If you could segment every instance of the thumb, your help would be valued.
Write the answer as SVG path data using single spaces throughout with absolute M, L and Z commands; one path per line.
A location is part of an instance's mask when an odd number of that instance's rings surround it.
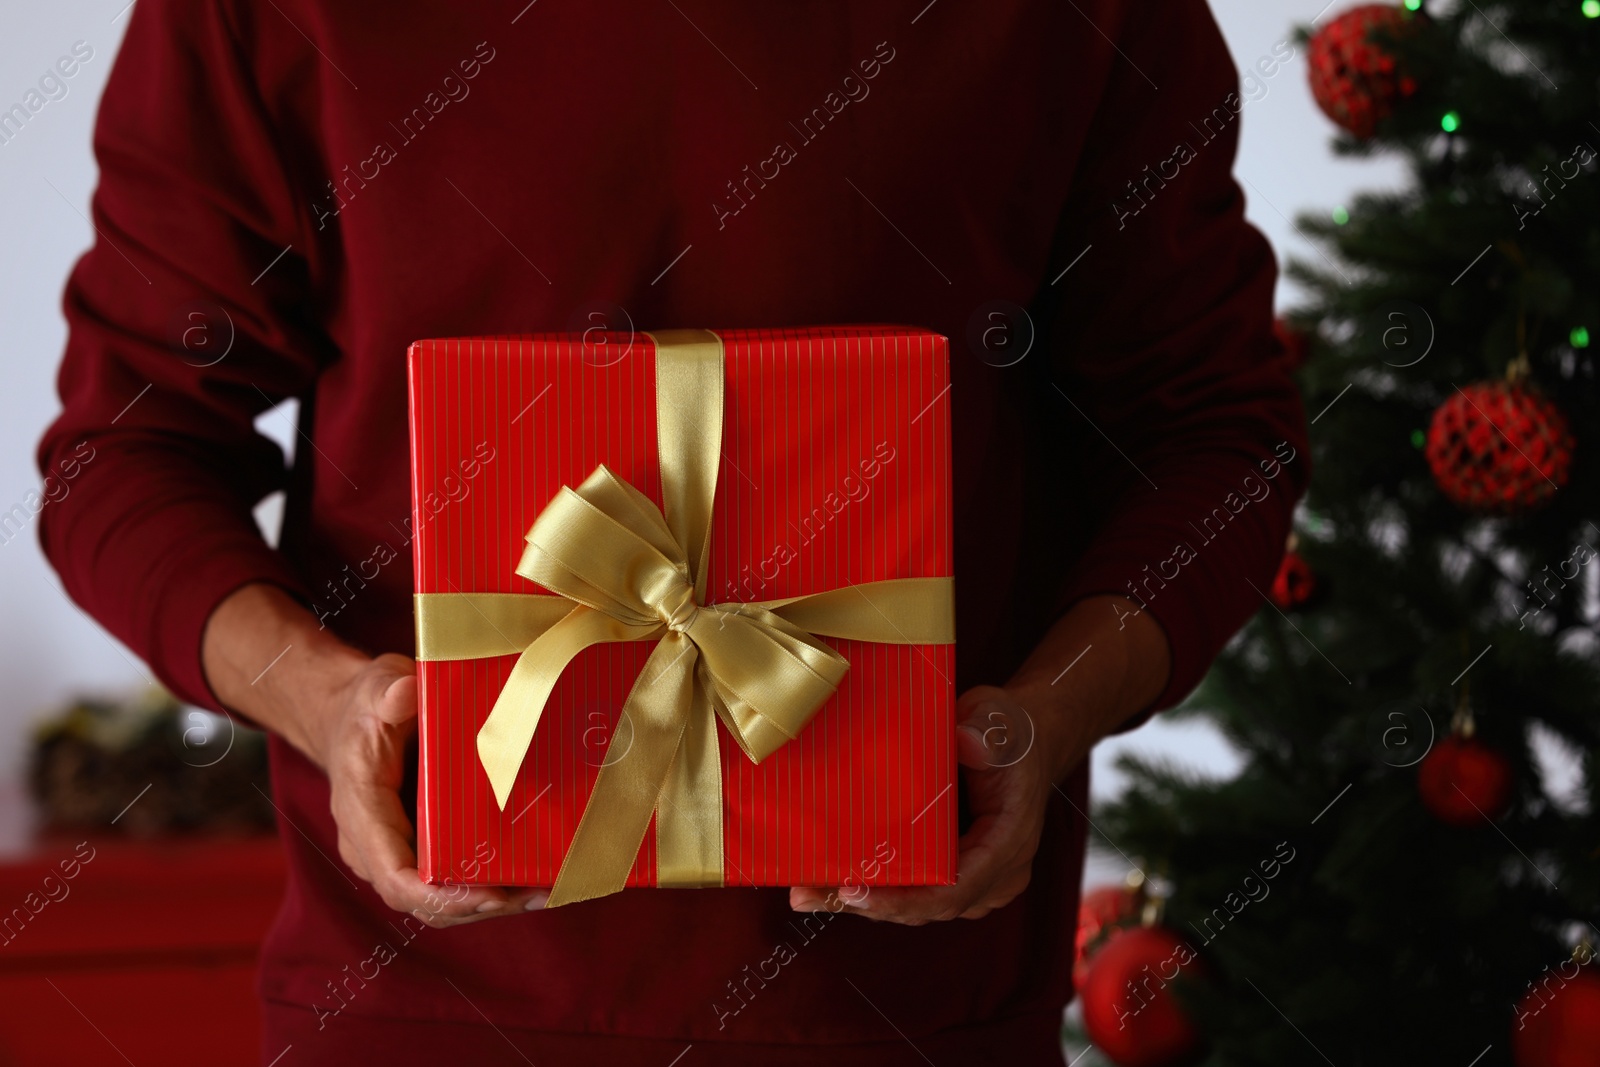
M 958 726 L 956 731 L 958 763 L 967 768 L 986 768 L 994 765 L 995 761 L 990 742 L 994 729 L 1003 729 L 1004 710 L 1002 705 L 994 702 L 986 702 L 976 706 L 966 720 Z
M 414 662 L 399 656 L 384 656 L 374 663 L 379 673 L 376 682 L 378 691 L 377 712 L 383 720 L 392 724 L 399 724 L 414 718 L 416 714 L 417 696 L 417 683 Z

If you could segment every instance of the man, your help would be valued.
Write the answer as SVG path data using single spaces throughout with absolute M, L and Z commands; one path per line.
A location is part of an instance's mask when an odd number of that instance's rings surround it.
M 1054 1064 L 1070 976 L 1090 748 L 1097 739 L 1183 697 L 1233 630 L 1259 606 L 1306 475 L 1301 412 L 1269 326 L 1275 267 L 1229 176 L 1240 109 L 1230 62 L 1203 1 L 801 2 L 754 7 L 711 0 L 629 4 L 144 0 L 135 10 L 99 116 L 98 242 L 70 279 L 62 414 L 40 447 L 44 467 L 85 439 L 96 448 L 76 493 L 45 515 L 41 537 L 73 596 L 192 702 L 237 713 L 272 731 L 273 784 L 290 870 L 289 899 L 263 950 L 264 1062 L 293 1045 L 294 1063 Z M 516 886 L 443 892 L 418 880 L 408 811 L 415 707 L 404 371 L 405 344 L 418 337 L 585 328 L 602 307 L 611 325 L 745 327 L 898 320 L 951 336 L 962 790 L 968 812 L 957 886 L 859 894 L 775 974 L 757 971 L 808 912 L 837 906 L 827 889 L 637 891 L 541 913 L 545 892 Z M 289 396 L 302 402 L 292 470 L 253 420 Z M 278 486 L 289 491 L 280 547 L 266 546 L 251 507 Z M 1245 506 L 1239 488 L 1268 467 L 1280 490 Z M 392 563 L 367 566 L 379 542 L 398 549 Z

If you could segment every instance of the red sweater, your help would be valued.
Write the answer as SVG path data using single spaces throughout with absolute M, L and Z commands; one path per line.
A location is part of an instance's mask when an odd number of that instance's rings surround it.
M 1138 596 L 1170 635 L 1175 667 L 1161 706 L 1188 692 L 1225 640 L 1261 603 L 1307 471 L 1300 406 L 1269 327 L 1275 266 L 1229 175 L 1239 122 L 1232 65 L 1202 0 L 983 3 L 816 0 L 754 7 L 717 0 L 640 4 L 145 0 L 136 7 L 98 119 L 97 243 L 74 270 L 65 299 L 71 334 L 59 382 L 64 411 L 40 447 L 46 472 L 73 467 L 77 490 L 44 511 L 42 541 L 72 595 L 187 700 L 214 708 L 198 658 L 207 613 L 243 582 L 276 581 L 313 602 L 330 579 L 397 536 L 409 511 L 404 361 L 408 341 L 434 336 L 585 328 L 599 301 L 622 306 L 639 329 L 896 321 L 928 326 L 952 337 L 959 687 L 1004 680 L 1063 605 L 1097 590 Z M 269 1060 L 293 1042 L 295 1062 L 429 1063 L 481 1048 L 482 1061 L 618 1064 L 812 1062 L 822 1045 L 831 1064 L 1052 1062 L 1061 1009 L 1069 997 L 1083 818 L 1057 799 L 1026 896 L 991 917 L 911 929 L 841 916 L 808 938 L 779 890 L 631 891 L 583 906 L 413 935 L 338 861 L 325 779 L 284 743 L 273 742 L 274 785 L 291 872 L 287 901 L 262 955 Z M 408 551 L 329 621 L 345 639 L 373 651 L 413 648 Z M 302 399 L 293 469 L 252 420 L 287 396 Z M 289 498 L 280 550 L 258 537 L 251 506 L 278 486 Z M 756 973 L 782 941 L 795 953 L 775 978 Z M 1084 772 L 1066 791 L 1084 809 Z

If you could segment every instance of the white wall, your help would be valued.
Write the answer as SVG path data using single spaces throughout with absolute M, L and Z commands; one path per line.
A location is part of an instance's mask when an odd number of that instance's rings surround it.
M 13 4 L 0 37 L 0 108 L 18 101 L 77 40 L 87 42 L 95 54 L 69 82 L 67 96 L 47 103 L 12 141 L 0 145 L 0 313 L 7 358 L 0 360 L 0 513 L 40 488 L 31 452 L 57 407 L 52 380 L 65 337 L 59 293 L 71 265 L 92 240 L 87 204 L 96 176 L 89 143 L 95 107 L 127 20 L 125 0 Z M 128 692 L 150 684 L 145 668 L 66 600 L 39 550 L 32 526 L 0 548 L 0 811 L 0 842 L 6 837 L 6 806 L 14 807 L 30 724 L 78 691 Z M 1302 209 L 1328 209 L 1359 188 L 1395 182 L 1400 172 L 1394 164 L 1335 162 L 1325 146 L 1332 127 L 1317 112 L 1306 89 L 1303 50 L 1296 46 L 1296 56 L 1266 83 L 1266 92 L 1244 108 L 1240 167 L 1252 217 L 1282 254 L 1310 254 L 1288 220 Z M 1237 63 L 1248 67 L 1288 37 L 1293 25 L 1318 16 L 1323 0 L 1212 0 Z M 1116 787 L 1111 757 L 1130 748 L 1159 752 L 1221 774 L 1232 764 L 1227 748 L 1205 727 L 1158 722 L 1102 746 L 1095 758 L 1097 794 Z M 272 420 L 263 427 L 282 430 L 283 420 Z M 1144 0 L 1158 18 L 1158 0 Z
M 9 4 L 0 41 L 0 110 L 20 101 L 78 40 L 93 48 L 93 55 L 67 83 L 67 96 L 47 103 L 11 141 L 0 145 L 0 319 L 6 356 L 0 362 L 0 513 L 42 488 L 32 455 L 41 434 L 58 409 L 53 380 L 66 335 L 59 303 L 66 274 L 94 237 L 86 215 L 96 172 L 90 150 L 90 132 L 97 103 L 128 18 L 121 10 L 126 0 L 100 0 L 94 3 Z M 150 684 L 143 666 L 70 603 L 38 549 L 36 517 L 23 532 L 0 547 L 0 783 L 14 782 L 24 763 L 30 723 L 74 692 L 87 689 L 126 690 Z

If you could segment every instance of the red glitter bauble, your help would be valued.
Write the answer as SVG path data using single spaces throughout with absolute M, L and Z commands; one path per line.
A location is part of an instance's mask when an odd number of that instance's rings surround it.
M 1081 990 L 1085 1031 L 1093 1044 L 1118 1067 L 1172 1067 L 1192 1061 L 1202 1049 L 1201 1035 L 1181 1010 L 1170 986 L 1174 978 L 1194 978 L 1200 965 L 1195 951 L 1171 930 L 1158 926 L 1128 928 L 1118 931 L 1094 957 Z
M 1425 455 L 1439 488 L 1451 501 L 1470 510 L 1505 512 L 1524 510 L 1548 500 L 1569 478 L 1574 442 L 1567 421 L 1558 408 L 1536 391 L 1510 381 L 1476 383 L 1462 388 L 1435 411 L 1427 436 Z
M 1509 762 L 1499 751 L 1477 740 L 1451 735 L 1441 739 L 1421 762 L 1418 775 L 1418 790 L 1424 805 L 1441 821 L 1454 826 L 1478 826 L 1484 819 L 1495 820 L 1508 809 L 1512 790 L 1512 772 Z
M 1280 610 L 1287 611 L 1305 606 L 1317 591 L 1318 581 L 1309 564 L 1297 552 L 1287 551 L 1284 556 L 1271 586 L 1270 595 L 1272 601 Z
M 1080 905 L 1076 941 L 1075 963 L 1073 972 L 1075 985 L 1081 988 L 1086 978 L 1089 965 L 1098 950 L 1117 928 L 1137 921 L 1145 898 L 1140 889 L 1119 885 L 1095 888 L 1084 893 Z
M 1418 18 L 1394 5 L 1370 4 L 1353 8 L 1324 25 L 1310 38 L 1308 62 L 1310 85 L 1317 104 L 1330 119 L 1359 138 L 1369 138 L 1374 134 L 1377 124 L 1391 114 L 1399 100 L 1415 91 L 1415 81 L 1400 70 L 1396 59 L 1368 37 L 1375 28 L 1395 33 L 1414 28 Z
M 1526 995 L 1516 1008 L 1517 1023 L 1512 1032 L 1513 1059 L 1517 1067 L 1594 1067 L 1600 1047 L 1600 976 L 1595 975 L 1595 963 L 1586 961 L 1572 978 L 1566 974 L 1580 966 L 1575 960 L 1559 968 L 1552 968 L 1536 980 L 1534 989 Z

